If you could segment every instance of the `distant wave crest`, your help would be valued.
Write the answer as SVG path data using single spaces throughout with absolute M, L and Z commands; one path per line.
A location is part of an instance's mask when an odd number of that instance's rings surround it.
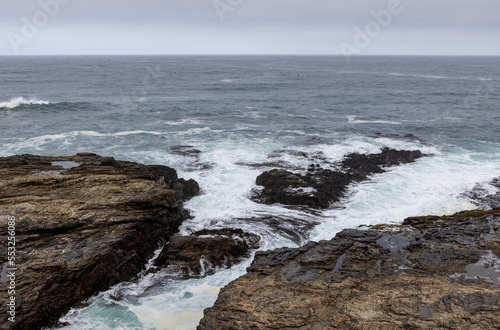
M 393 73 L 389 73 L 389 75 L 393 76 L 412 77 L 424 78 L 435 79 L 454 79 L 450 77 L 441 76 L 429 75 L 419 75 L 413 74 L 415 75 L 409 74 Z
M 50 102 L 41 100 L 31 99 L 26 99 L 22 97 L 16 97 L 18 98 L 14 98 L 9 101 L 0 103 L 0 108 L 3 108 L 12 109 L 22 105 L 28 105 L 32 104 L 37 105 L 45 105 L 50 104 Z
M 387 121 L 377 120 L 373 121 L 359 120 L 356 119 L 357 116 L 348 116 L 348 122 L 351 123 L 355 124 L 366 123 L 375 123 L 388 124 L 401 125 L 401 123 L 393 121 Z

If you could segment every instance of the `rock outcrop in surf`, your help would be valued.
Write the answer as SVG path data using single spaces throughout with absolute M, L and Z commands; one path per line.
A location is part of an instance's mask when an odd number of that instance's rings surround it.
M 286 205 L 303 205 L 313 208 L 325 208 L 334 202 L 338 202 L 344 195 L 347 188 L 351 183 L 366 180 L 370 174 L 386 172 L 383 168 L 412 162 L 424 156 L 419 150 L 410 151 L 385 148 L 380 153 L 367 155 L 355 153 L 348 154 L 339 165 L 340 169 L 336 171 L 322 168 L 318 165 L 311 164 L 306 174 L 294 173 L 284 169 L 274 169 L 263 173 L 257 177 L 256 184 L 264 188 L 256 192 L 253 197 L 255 201 L 266 204 L 280 203 Z
M 182 279 L 193 278 L 198 278 L 213 274 L 219 269 L 230 268 L 235 264 L 249 258 L 251 251 L 259 248 L 260 237 L 258 235 L 246 233 L 239 229 L 233 229 L 225 228 L 223 229 L 205 229 L 194 233 L 188 236 L 174 235 L 155 261 L 155 266 L 162 268 Z
M 440 328 L 453 329 L 499 329 L 500 319 L 500 208 L 488 211 L 468 211 L 442 217 L 432 216 L 408 218 L 400 225 L 382 225 L 365 228 L 344 230 L 329 241 L 314 242 L 296 249 L 286 248 L 257 253 L 247 273 L 222 289 L 213 307 L 207 309 L 197 329 L 426 329 Z
M 165 166 L 148 166 L 83 152 L 74 156 L 56 157 L 25 155 L 0 158 L 0 216 L 2 220 L 0 248 L 4 267 L 0 283 L 6 284 L 6 266 L 15 267 L 15 323 L 3 322 L 0 328 L 23 329 L 34 329 L 53 324 L 72 307 L 96 293 L 122 281 L 131 279 L 139 273 L 160 243 L 169 240 L 189 214 L 183 207 L 183 201 L 199 193 L 199 185 L 193 180 L 179 179 L 175 170 Z M 15 218 L 15 240 L 16 258 L 11 265 L 7 265 L 7 234 L 9 216 Z M 0 290 L 0 299 L 3 303 L 9 299 L 7 290 Z

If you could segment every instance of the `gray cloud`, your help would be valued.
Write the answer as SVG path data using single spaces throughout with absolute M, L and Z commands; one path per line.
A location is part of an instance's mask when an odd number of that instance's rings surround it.
M 40 2 L 53 5 L 56 0 L 34 0 L 12 1 L 2 0 L 0 15 L 0 54 L 15 54 L 11 38 L 16 40 L 19 54 L 99 54 L 126 53 L 163 54 L 264 53 L 341 54 L 340 43 L 354 44 L 357 28 L 363 31 L 367 25 L 374 20 L 372 13 L 387 9 L 390 2 L 399 0 L 358 0 L 346 1 L 324 0 L 65 0 L 68 4 L 60 4 L 56 14 L 45 22 L 42 16 L 35 17 L 42 11 Z M 357 48 L 360 54 L 415 54 L 500 55 L 500 22 L 497 15 L 500 11 L 500 2 L 496 0 L 400 0 L 400 12 L 392 16 L 389 24 L 381 27 L 376 36 L 370 37 L 369 46 Z M 37 18 L 41 24 L 36 33 L 22 34 L 27 20 L 34 24 Z M 213 3 L 227 4 L 217 11 Z

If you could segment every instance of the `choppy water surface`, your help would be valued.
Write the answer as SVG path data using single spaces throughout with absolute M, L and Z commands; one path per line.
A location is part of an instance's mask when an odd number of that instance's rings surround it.
M 88 152 L 149 164 L 162 164 L 176 168 L 181 177 L 196 179 L 204 193 L 185 204 L 194 216 L 181 227 L 183 235 L 203 228 L 234 227 L 262 236 L 262 249 L 299 245 L 311 240 L 329 239 L 344 228 L 367 224 L 402 222 L 405 217 L 426 214 L 444 214 L 475 207 L 463 193 L 479 186 L 494 190 L 487 182 L 500 175 L 500 58 L 422 57 L 358 57 L 348 65 L 342 57 L 189 56 L 181 57 L 0 57 L 0 156 L 28 153 L 47 155 L 65 155 Z M 91 299 L 88 307 L 71 311 L 63 320 L 72 324 L 65 329 L 195 329 L 204 308 L 212 305 L 221 287 L 244 273 L 249 261 L 202 279 L 179 281 L 162 272 L 145 276 L 132 283 L 123 283 Z M 370 180 L 352 187 L 343 201 L 327 210 L 316 212 L 254 203 L 249 198 L 256 176 L 273 166 L 254 166 L 259 163 L 277 163 L 300 170 L 312 163 L 301 152 L 316 155 L 314 162 L 327 168 L 350 152 L 375 153 L 385 146 L 400 149 L 419 149 L 430 156 L 373 176 Z M 180 153 L 171 147 L 188 144 L 202 153 Z M 266 216 L 281 219 L 280 229 L 265 221 Z M 414 134 L 419 139 L 400 139 L 390 134 Z M 113 299 L 119 293 L 123 299 Z

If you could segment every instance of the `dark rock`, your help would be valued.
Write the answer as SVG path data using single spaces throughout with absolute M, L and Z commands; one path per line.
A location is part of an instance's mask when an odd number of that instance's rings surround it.
M 175 273 L 177 277 L 184 278 L 202 277 L 215 273 L 216 270 L 222 268 L 230 268 L 235 264 L 249 257 L 252 250 L 259 248 L 260 237 L 253 234 L 245 233 L 240 229 L 206 229 L 194 233 L 189 236 L 174 235 L 155 261 L 155 266 L 163 268 L 166 267 L 170 272 Z
M 89 297 L 119 282 L 131 279 L 140 272 L 160 242 L 167 241 L 189 215 L 183 208 L 183 200 L 196 192 L 196 183 L 178 179 L 175 170 L 165 166 L 148 166 L 89 153 L 81 153 L 74 156 L 62 157 L 51 157 L 28 155 L 0 158 L 0 215 L 3 225 L 9 216 L 16 217 L 16 321 L 11 329 L 35 329 L 54 324 L 67 311 Z M 7 262 L 7 224 L 0 227 L 0 253 L 3 262 Z M 8 297 L 7 290 L 0 290 L 0 298 L 4 303 Z M 9 326 L 8 322 L 2 322 L 1 329 Z
M 314 208 L 325 208 L 334 202 L 338 202 L 344 195 L 347 188 L 352 182 L 366 180 L 368 176 L 374 173 L 381 173 L 385 172 L 384 168 L 405 163 L 410 163 L 423 156 L 420 151 L 403 151 L 385 148 L 380 153 L 368 155 L 356 154 L 357 153 L 347 155 L 341 164 L 344 171 L 335 171 L 328 169 L 323 169 L 317 164 L 310 164 L 306 175 L 295 173 L 281 169 L 266 171 L 257 177 L 256 184 L 265 187 L 260 191 L 256 191 L 252 199 L 258 202 L 266 204 L 280 203 L 286 205 L 304 205 Z
M 182 184 L 183 188 L 183 195 L 185 200 L 196 196 L 200 194 L 200 189 L 199 185 L 196 181 L 192 179 L 186 180 L 181 178 L 179 181 Z
M 496 188 L 496 192 L 491 193 L 490 190 L 486 189 L 484 185 L 480 184 L 476 185 L 472 190 L 462 195 L 467 198 L 468 198 L 479 208 L 488 210 L 489 209 L 500 208 L 500 178 L 496 178 L 489 183 L 495 190 Z
M 294 159 L 298 158 L 306 159 L 312 162 L 320 162 L 326 165 L 334 165 L 329 162 L 323 152 L 307 152 L 290 149 L 282 149 L 275 151 L 268 156 L 271 160 L 257 163 L 253 162 L 238 162 L 235 164 L 242 166 L 259 169 L 262 168 L 267 168 L 284 169 L 292 171 L 293 170 L 299 171 L 304 169 L 301 166 L 292 161 L 288 161 L 283 159 L 273 160 L 273 159 L 282 157 L 284 154 L 287 155 L 293 156 Z
M 385 172 L 384 167 L 389 167 L 406 163 L 414 162 L 417 159 L 423 157 L 423 154 L 418 150 L 412 151 L 389 149 L 391 148 L 383 148 L 381 153 L 368 155 L 355 153 L 347 155 L 342 162 L 343 168 L 353 174 L 358 181 L 365 180 L 368 175 L 375 173 L 381 173 Z
M 193 146 L 183 145 L 178 145 L 170 147 L 171 153 L 184 156 L 194 157 L 198 157 L 201 152 L 200 150 L 196 149 L 195 150 Z
M 500 329 L 500 209 L 490 211 L 469 211 L 443 217 L 416 217 L 408 219 L 400 226 L 379 225 L 363 230 L 344 230 L 329 241 L 314 242 L 296 249 L 285 248 L 257 253 L 248 273 L 224 287 L 213 307 L 206 309 L 198 329 L 394 329 Z

